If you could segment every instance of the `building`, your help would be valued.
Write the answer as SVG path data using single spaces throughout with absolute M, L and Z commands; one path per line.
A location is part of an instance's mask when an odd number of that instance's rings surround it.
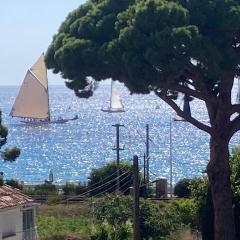
M 31 198 L 26 195 L 22 194 L 18 189 L 12 187 L 5 184 L 0 187 L 0 240 L 37 240 L 36 223 L 36 208 L 37 204 Z

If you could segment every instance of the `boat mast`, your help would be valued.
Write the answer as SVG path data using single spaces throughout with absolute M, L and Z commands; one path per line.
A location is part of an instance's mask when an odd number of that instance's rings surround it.
M 48 121 L 52 120 L 51 119 L 50 115 L 50 111 L 49 96 L 49 91 L 48 82 L 47 69 L 45 65 L 45 61 L 44 63 L 46 76 L 47 76 L 46 80 L 47 84 L 46 91 L 47 89 L 47 93 L 48 107 Z M 44 60 L 44 52 L 43 54 L 43 62 Z
M 112 97 L 113 89 L 113 80 L 111 80 L 111 88 L 110 101 L 110 109 L 112 109 L 112 99 L 113 95 Z

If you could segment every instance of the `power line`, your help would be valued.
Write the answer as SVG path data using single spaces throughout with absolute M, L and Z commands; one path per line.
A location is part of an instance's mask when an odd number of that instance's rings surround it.
M 92 196 L 92 197 L 96 197 L 107 192 L 111 189 L 119 185 L 117 184 L 119 183 L 115 183 L 115 184 L 111 186 L 103 191 Z M 130 176 L 131 175 L 128 175 L 126 176 L 122 179 L 118 182 L 120 183 L 126 179 L 126 178 Z
M 93 187 L 97 185 L 101 182 L 103 182 L 108 179 L 117 174 L 117 171 L 115 172 L 103 179 L 99 181 L 99 182 L 92 185 L 90 186 Z M 120 168 L 119 171 L 123 170 L 125 167 L 126 166 L 124 166 Z M 115 180 L 117 178 L 116 176 Z
M 66 199 L 68 200 L 75 199 L 73 198 L 83 197 L 87 194 L 91 193 L 91 192 L 103 187 L 109 184 L 114 181 L 115 181 L 119 178 L 128 173 L 130 173 L 130 171 L 128 171 L 124 173 L 120 175 L 120 176 L 113 179 L 109 181 L 108 182 L 101 185 L 86 192 L 82 194 L 77 195 L 73 197 Z M 125 179 L 125 178 L 126 177 L 122 178 Z M 127 176 L 129 176 L 128 174 Z

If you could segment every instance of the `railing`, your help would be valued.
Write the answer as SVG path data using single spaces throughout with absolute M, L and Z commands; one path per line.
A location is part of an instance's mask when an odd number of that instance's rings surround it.
M 23 231 L 22 236 L 22 240 L 39 240 L 38 235 L 36 229 L 29 229 L 31 230 L 27 230 Z

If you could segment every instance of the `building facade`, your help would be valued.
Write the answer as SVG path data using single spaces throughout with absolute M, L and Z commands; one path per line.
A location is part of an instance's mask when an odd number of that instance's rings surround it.
M 36 221 L 36 210 L 37 204 L 34 203 L 33 199 L 21 193 L 20 190 L 11 187 L 7 185 L 0 186 L 0 240 L 37 240 Z

